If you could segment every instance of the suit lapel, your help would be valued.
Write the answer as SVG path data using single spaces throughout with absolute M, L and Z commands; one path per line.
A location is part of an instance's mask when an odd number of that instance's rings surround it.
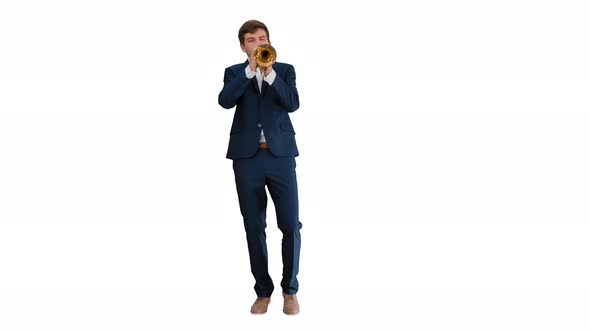
M 268 88 L 268 84 L 267 82 L 263 80 L 261 85 L 262 87 L 261 95 L 264 96 Z
M 252 79 L 250 79 L 252 87 L 257 93 L 259 96 L 261 93 L 261 92 L 258 86 L 258 84 L 256 76 Z M 248 61 L 247 59 L 244 63 L 244 65 L 248 65 Z
M 251 78 L 251 83 L 253 86 L 253 88 L 259 96 L 261 94 L 260 90 L 258 86 L 258 82 L 256 77 L 255 76 L 252 80 Z
M 258 94 L 262 96 L 264 96 L 266 92 L 268 89 L 268 83 L 263 80 L 265 79 L 262 80 L 261 89 L 259 88 L 258 83 L 256 76 L 252 79 L 251 79 L 253 87 Z M 243 63 L 246 65 L 248 64 L 248 60 L 247 60 Z

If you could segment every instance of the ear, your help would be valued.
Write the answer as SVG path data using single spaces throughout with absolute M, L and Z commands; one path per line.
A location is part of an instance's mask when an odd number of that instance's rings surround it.
M 244 45 L 240 43 L 240 46 L 243 52 L 246 52 L 245 46 Z

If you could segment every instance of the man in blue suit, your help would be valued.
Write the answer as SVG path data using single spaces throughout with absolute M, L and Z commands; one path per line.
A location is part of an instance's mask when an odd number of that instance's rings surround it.
M 252 19 L 243 24 L 238 33 L 241 50 L 247 54 L 248 61 L 225 68 L 224 85 L 219 95 L 219 103 L 223 108 L 230 109 L 236 107 L 231 128 L 227 158 L 232 159 L 239 204 L 244 223 L 249 253 L 251 271 L 255 279 L 254 289 L 258 297 L 250 309 L 252 314 L 262 314 L 267 311 L 274 285 L 268 271 L 268 258 L 265 233 L 267 197 L 265 187 L 267 187 L 275 206 L 278 226 L 283 235 L 282 244 L 283 276 L 280 284 L 284 298 L 283 312 L 290 315 L 299 313 L 299 305 L 297 301 L 299 260 L 301 239 L 300 230 L 302 226 L 298 213 L 298 196 L 295 158 L 299 153 L 296 145 L 295 134 L 289 115 L 300 107 L 294 67 L 289 64 L 276 62 L 265 68 L 257 67 L 254 50 L 261 44 L 270 44 L 268 28 L 261 22 Z

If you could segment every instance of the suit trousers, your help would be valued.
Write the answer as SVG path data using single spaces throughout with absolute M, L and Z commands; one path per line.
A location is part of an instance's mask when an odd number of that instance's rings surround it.
M 233 160 L 233 167 L 240 208 L 246 233 L 250 262 L 251 271 L 255 279 L 254 289 L 258 297 L 270 297 L 274 289 L 273 282 L 268 271 L 268 257 L 266 241 L 266 217 L 267 197 L 265 187 L 267 187 L 275 206 L 278 227 L 282 233 L 282 250 L 283 272 L 281 283 L 282 291 L 288 294 L 296 294 L 298 290 L 298 276 L 301 240 L 300 231 L 302 224 L 299 220 L 297 180 L 295 170 L 296 166 L 295 157 L 290 156 L 284 157 L 275 156 L 267 149 L 260 149 L 253 157 Z

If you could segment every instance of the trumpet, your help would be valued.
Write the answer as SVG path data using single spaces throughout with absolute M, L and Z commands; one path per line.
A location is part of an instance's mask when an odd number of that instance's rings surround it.
M 263 44 L 258 46 L 255 50 L 255 55 L 256 63 L 264 73 L 264 70 L 275 62 L 277 57 L 276 50 L 271 45 L 267 44 Z

